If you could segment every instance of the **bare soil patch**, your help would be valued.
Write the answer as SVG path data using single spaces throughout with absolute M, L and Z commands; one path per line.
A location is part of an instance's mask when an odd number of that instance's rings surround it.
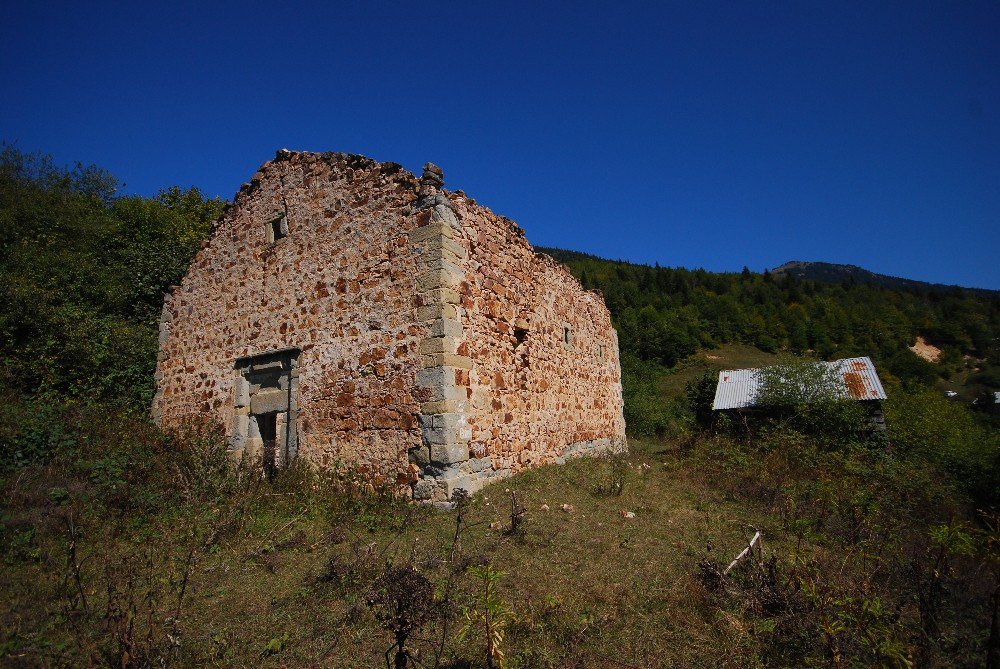
M 939 361 L 942 351 L 925 340 L 922 336 L 918 336 L 914 345 L 909 347 L 910 350 L 920 357 L 929 362 L 935 363 Z

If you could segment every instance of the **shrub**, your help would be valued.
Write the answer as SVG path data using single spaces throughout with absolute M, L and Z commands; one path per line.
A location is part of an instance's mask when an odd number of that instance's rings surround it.
M 997 433 L 978 423 L 972 413 L 959 403 L 948 401 L 933 389 L 911 384 L 893 387 L 885 407 L 889 438 L 894 449 L 899 456 L 933 463 L 967 488 L 977 502 L 994 508 L 1000 500 L 1000 440 Z
M 375 581 L 370 591 L 367 601 L 381 627 L 392 634 L 394 642 L 385 653 L 388 667 L 389 654 L 393 654 L 393 668 L 398 669 L 405 669 L 410 662 L 410 655 L 406 646 L 409 639 L 413 634 L 420 631 L 432 615 L 434 608 L 434 588 L 431 582 L 411 565 L 389 566 Z

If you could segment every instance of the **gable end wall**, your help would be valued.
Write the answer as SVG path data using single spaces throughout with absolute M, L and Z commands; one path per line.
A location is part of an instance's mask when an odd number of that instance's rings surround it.
M 531 249 L 519 227 L 462 196 L 444 192 L 441 171 L 428 164 L 420 181 L 397 165 L 341 154 L 282 152 L 243 186 L 179 286 L 166 296 L 161 323 L 153 418 L 168 428 L 204 416 L 225 426 L 233 448 L 255 457 L 250 404 L 238 360 L 285 350 L 296 350 L 290 382 L 294 391 L 288 405 L 297 436 L 297 452 L 319 466 L 349 468 L 377 482 L 410 483 L 416 500 L 445 501 L 460 487 L 472 493 L 485 483 L 526 468 L 590 451 L 625 447 L 617 337 L 600 295 L 585 291 L 563 266 Z M 269 244 L 267 230 L 278 216 L 289 236 Z

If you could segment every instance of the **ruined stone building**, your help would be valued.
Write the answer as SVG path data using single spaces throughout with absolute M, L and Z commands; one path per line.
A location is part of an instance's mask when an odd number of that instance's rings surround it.
M 429 164 L 419 180 L 398 165 L 347 154 L 281 151 L 244 184 L 194 260 L 182 283 L 167 294 L 162 312 L 153 415 L 166 428 L 206 415 L 226 427 L 233 452 L 248 455 L 272 470 L 302 456 L 318 466 L 350 469 L 377 482 L 411 483 L 415 499 L 445 501 L 459 487 L 474 492 L 491 479 L 589 451 L 623 447 L 625 438 L 617 337 L 600 294 L 586 291 L 557 261 L 533 251 L 517 224 L 478 205 L 461 192 L 444 191 L 442 171 Z

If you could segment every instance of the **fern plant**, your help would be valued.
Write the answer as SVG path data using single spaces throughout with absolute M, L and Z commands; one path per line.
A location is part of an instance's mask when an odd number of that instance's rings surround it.
M 466 640 L 475 632 L 481 632 L 485 641 L 486 661 L 488 669 L 504 669 L 505 659 L 503 649 L 505 628 L 513 616 L 511 611 L 501 599 L 497 591 L 498 582 L 505 574 L 489 565 L 471 567 L 470 573 L 481 582 L 481 588 L 476 594 L 474 605 L 466 608 L 464 612 L 466 622 L 457 637 L 460 642 Z

